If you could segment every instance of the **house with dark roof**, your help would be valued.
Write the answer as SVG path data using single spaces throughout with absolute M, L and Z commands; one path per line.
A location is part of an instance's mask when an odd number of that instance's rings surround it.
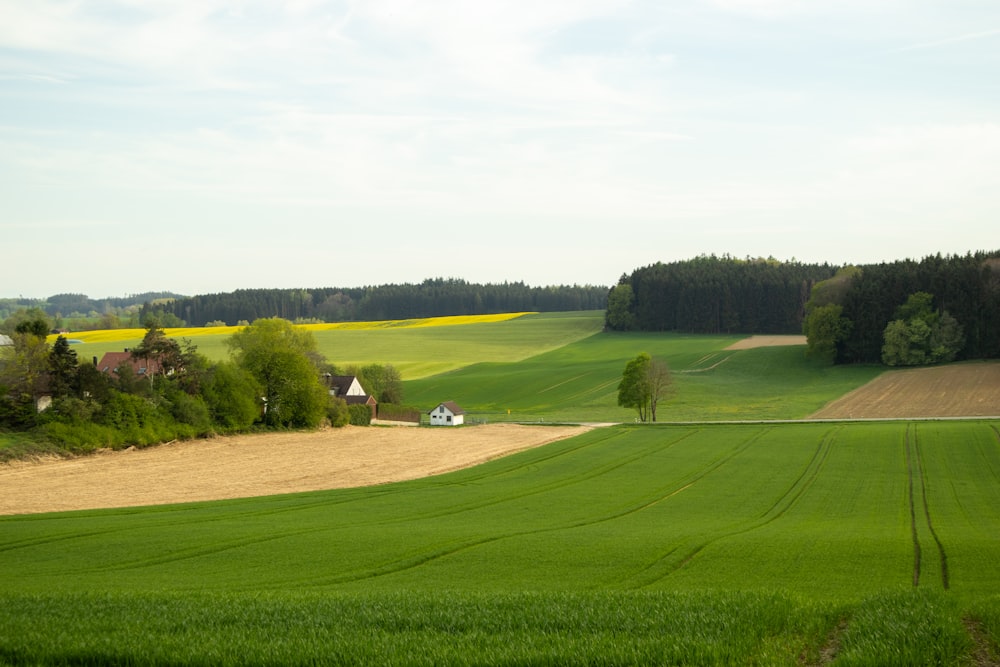
M 344 399 L 348 405 L 355 405 L 359 404 L 368 405 L 371 410 L 373 420 L 377 415 L 377 402 L 374 396 L 367 394 L 356 376 L 338 376 L 327 374 L 324 378 L 330 395 L 336 397 Z
M 455 403 L 450 401 L 439 404 L 429 412 L 430 422 L 431 426 L 440 425 L 455 426 L 464 424 L 464 410 Z

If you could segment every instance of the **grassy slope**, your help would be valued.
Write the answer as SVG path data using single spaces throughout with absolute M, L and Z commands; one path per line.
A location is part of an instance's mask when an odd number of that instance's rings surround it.
M 658 420 L 665 421 L 802 418 L 881 373 L 882 369 L 871 366 L 830 367 L 806 359 L 803 346 L 725 351 L 737 337 L 688 336 L 672 334 L 599 333 L 525 360 L 511 363 L 483 362 L 447 373 L 404 383 L 407 403 L 432 406 L 443 400 L 454 400 L 475 417 L 491 420 L 633 421 L 635 413 L 617 406 L 617 386 L 626 362 L 643 351 L 666 360 L 673 372 L 674 395 L 660 406 Z
M 340 365 L 354 363 L 389 363 L 399 368 L 404 378 L 413 379 L 446 371 L 480 361 L 517 361 L 567 344 L 600 330 L 603 325 L 603 310 L 565 313 L 528 314 L 509 321 L 405 328 L 398 328 L 374 326 L 368 329 L 334 329 L 314 331 L 319 351 L 332 363 Z M 137 345 L 142 337 L 131 339 L 77 344 L 73 346 L 80 359 L 86 360 Z M 229 351 L 225 343 L 230 334 L 198 335 L 189 339 L 200 353 L 215 361 L 228 358 Z
M 157 508 L 1 518 L 0 571 L 19 573 L 0 582 L 0 659 L 50 646 L 55 655 L 118 656 L 168 650 L 174 661 L 203 642 L 237 663 L 249 655 L 265 663 L 267 651 L 284 650 L 287 663 L 314 654 L 320 641 L 327 652 L 370 645 L 368 661 L 406 664 L 424 651 L 452 664 L 535 661 L 582 656 L 622 664 L 651 662 L 795 664 L 803 653 L 816 657 L 841 616 L 849 621 L 842 632 L 842 664 L 869 664 L 894 651 L 897 664 L 957 664 L 970 647 L 960 617 L 974 609 L 988 632 L 998 633 L 1000 534 L 1000 450 L 996 422 L 933 423 L 675 426 L 610 428 L 443 476 L 380 487 Z M 91 640 L 96 632 L 119 638 L 120 644 Z M 151 640 L 136 639 L 136 629 L 149 627 Z M 916 568 L 914 534 L 924 557 Z M 948 591 L 944 584 L 942 560 L 948 562 Z
M 917 531 L 925 553 L 920 586 L 940 590 L 943 584 L 935 539 L 927 528 L 921 485 L 927 484 L 926 502 L 937 536 L 949 554 L 950 590 L 974 597 L 1000 586 L 1000 544 L 999 447 L 992 425 L 983 421 L 912 426 L 905 423 L 627 427 L 607 428 L 470 469 L 428 479 L 378 487 L 167 507 L 0 518 L 0 569 L 20 575 L 1 584 L 1 590 L 26 592 L 307 590 L 373 591 L 458 589 L 472 591 L 638 589 L 782 589 L 817 599 L 856 600 L 877 589 L 908 590 L 914 571 L 909 482 L 917 484 Z M 919 442 L 922 469 L 909 469 L 907 443 Z

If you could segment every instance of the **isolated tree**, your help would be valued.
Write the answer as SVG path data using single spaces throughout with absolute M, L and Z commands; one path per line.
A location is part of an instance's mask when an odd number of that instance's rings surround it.
M 233 358 L 239 367 L 247 371 L 259 384 L 262 390 L 264 423 L 274 426 L 312 427 L 319 425 L 325 416 L 328 399 L 328 392 L 321 384 L 316 360 L 322 357 L 317 353 L 315 340 L 310 331 L 294 327 L 291 322 L 280 318 L 258 319 L 226 340 Z
M 620 382 L 618 386 L 618 406 L 636 409 L 640 421 L 646 422 L 649 414 L 651 389 L 649 385 L 648 374 L 651 358 L 648 353 L 642 352 L 634 359 L 627 362 Z

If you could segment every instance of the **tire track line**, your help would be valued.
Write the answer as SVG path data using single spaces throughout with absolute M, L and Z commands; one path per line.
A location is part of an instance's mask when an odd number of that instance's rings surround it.
M 917 438 L 916 427 L 914 427 L 914 449 L 921 486 L 921 495 L 925 518 L 928 529 L 934 541 L 938 551 L 941 567 L 941 579 L 944 590 L 949 590 L 950 584 L 947 554 L 943 544 L 934 528 L 927 495 L 927 488 L 928 484 L 926 467 L 923 462 L 920 440 Z

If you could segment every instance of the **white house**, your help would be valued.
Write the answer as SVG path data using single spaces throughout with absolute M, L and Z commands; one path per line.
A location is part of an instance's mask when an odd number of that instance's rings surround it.
M 444 425 L 451 426 L 462 425 L 464 422 L 464 411 L 458 405 L 449 401 L 441 403 L 429 412 L 430 420 L 430 425 Z

